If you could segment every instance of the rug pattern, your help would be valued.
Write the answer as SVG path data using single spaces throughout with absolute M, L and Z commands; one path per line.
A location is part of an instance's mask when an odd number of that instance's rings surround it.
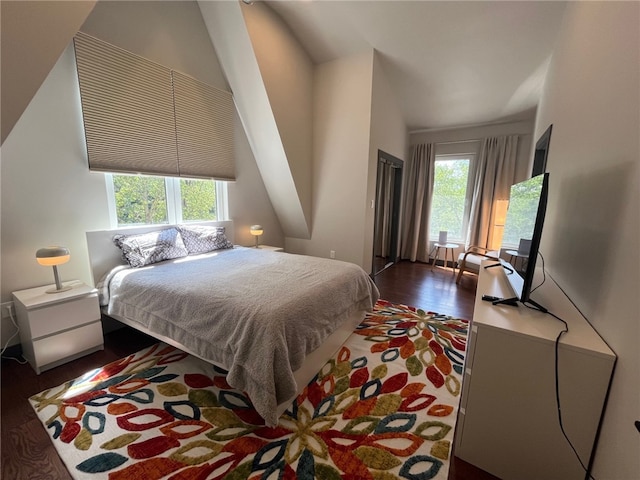
M 252 407 L 249 398 L 227 385 L 224 371 L 165 344 L 156 345 L 29 398 L 72 476 L 78 479 L 248 479 L 362 479 L 381 480 L 404 479 L 446 479 L 461 386 L 468 322 L 380 300 L 335 356 L 330 360 L 287 410 L 276 427 L 267 427 Z

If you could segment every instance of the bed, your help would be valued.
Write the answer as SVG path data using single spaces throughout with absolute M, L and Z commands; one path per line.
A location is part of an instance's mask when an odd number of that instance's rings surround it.
M 187 255 L 177 254 L 173 258 L 131 268 L 123 258 L 123 250 L 114 244 L 114 238 L 127 240 L 162 229 L 165 236 L 180 226 L 155 227 L 90 232 L 86 234 L 94 283 L 100 288 L 103 314 L 227 370 L 227 381 L 231 386 L 247 393 L 257 411 L 268 425 L 275 425 L 281 415 L 322 366 L 339 348 L 363 318 L 365 312 L 372 309 L 378 297 L 378 291 L 370 277 L 357 265 L 339 261 L 236 246 L 201 252 L 197 249 Z M 223 229 L 230 247 L 233 241 L 233 222 L 205 222 L 193 228 Z

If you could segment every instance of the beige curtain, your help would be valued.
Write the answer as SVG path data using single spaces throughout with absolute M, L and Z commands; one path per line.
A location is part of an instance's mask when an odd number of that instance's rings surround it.
M 479 158 L 474 171 L 474 189 L 470 213 L 468 237 L 468 244 L 488 248 L 492 247 L 493 230 L 496 224 L 497 201 L 508 200 L 511 185 L 515 182 L 515 170 L 517 157 L 518 135 L 488 138 L 483 140 Z
M 428 262 L 429 234 L 429 218 L 434 180 L 435 144 L 420 144 L 413 147 L 412 155 L 406 169 L 405 193 L 403 211 L 403 223 L 401 239 L 401 258 L 416 261 Z

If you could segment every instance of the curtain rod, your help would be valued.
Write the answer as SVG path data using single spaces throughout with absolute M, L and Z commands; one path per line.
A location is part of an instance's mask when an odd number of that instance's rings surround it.
M 472 139 L 459 140 L 455 141 L 451 141 L 433 142 L 435 145 L 445 145 L 450 144 L 467 143 L 480 142 L 486 139 L 487 138 L 491 138 L 494 136 L 488 136 L 488 137 Z M 504 135 L 507 136 L 516 136 L 520 137 L 524 134 L 511 134 L 509 135 Z
M 444 131 L 458 130 L 465 129 L 489 127 L 513 124 L 529 123 L 534 121 L 536 119 L 533 117 L 529 119 L 524 118 L 522 119 L 516 119 L 508 121 L 499 121 L 484 123 L 479 123 L 460 125 L 452 127 L 419 128 L 414 130 L 410 130 L 409 133 L 411 135 L 415 134 L 428 133 L 434 133 Z
M 479 139 L 470 139 L 455 141 L 433 142 L 437 145 L 455 144 L 460 143 L 466 143 L 479 142 L 483 140 L 482 138 L 477 138 Z

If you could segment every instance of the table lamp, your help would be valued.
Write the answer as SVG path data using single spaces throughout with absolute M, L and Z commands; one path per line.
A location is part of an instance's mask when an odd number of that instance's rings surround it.
M 255 236 L 255 248 L 258 248 L 259 244 L 258 242 L 259 236 L 263 234 L 263 227 L 260 225 L 253 225 L 250 227 L 250 231 L 251 235 Z
M 47 290 L 46 293 L 57 293 L 69 290 L 73 287 L 69 286 L 62 286 L 58 275 L 57 266 L 68 262 L 70 258 L 70 253 L 67 248 L 59 246 L 50 246 L 39 249 L 36 253 L 36 259 L 39 264 L 45 266 L 51 266 L 53 267 L 55 282 L 55 288 L 53 287 Z

